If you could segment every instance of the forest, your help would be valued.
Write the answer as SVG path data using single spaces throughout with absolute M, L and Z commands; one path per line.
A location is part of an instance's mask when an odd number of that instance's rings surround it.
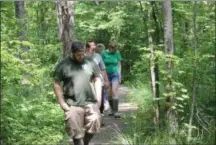
M 186 144 L 211 145 L 215 144 L 216 122 L 215 74 L 216 30 L 216 2 L 210 1 L 184 1 L 180 2 L 167 0 L 161 1 L 55 1 L 26 1 L 0 2 L 1 8 L 1 132 L 0 136 L 1 144 L 58 144 L 67 137 L 63 127 L 64 121 L 62 113 L 53 90 L 53 72 L 57 63 L 65 57 L 70 50 L 71 41 L 79 40 L 85 43 L 89 40 L 93 40 L 97 43 L 103 43 L 107 49 L 110 38 L 118 41 L 118 49 L 122 56 L 122 80 L 121 85 L 127 87 L 130 91 L 126 97 L 128 102 L 134 103 L 139 107 L 134 113 L 121 119 L 127 126 L 123 131 L 118 133 L 116 144 L 126 144 L 130 145 L 145 144 Z

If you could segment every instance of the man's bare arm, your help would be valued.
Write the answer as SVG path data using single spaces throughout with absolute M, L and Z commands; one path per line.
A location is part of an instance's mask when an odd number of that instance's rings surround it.
M 101 79 L 99 77 L 95 77 L 94 80 L 94 87 L 96 92 L 96 96 L 98 103 L 99 108 L 101 105 L 101 101 L 102 89 L 101 85 L 102 87 Z
M 62 96 L 62 89 L 60 83 L 61 82 L 55 81 L 54 82 L 54 92 L 61 107 L 64 111 L 68 111 L 69 109 L 69 107 L 65 102 Z

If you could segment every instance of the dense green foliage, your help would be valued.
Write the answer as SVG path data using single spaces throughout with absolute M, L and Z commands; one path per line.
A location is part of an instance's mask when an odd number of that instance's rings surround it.
M 65 137 L 63 114 L 59 108 L 53 92 L 52 83 L 52 71 L 55 65 L 61 58 L 61 52 L 62 46 L 58 36 L 58 27 L 55 2 L 25 2 L 25 30 L 26 40 L 21 42 L 18 36 L 19 22 L 15 17 L 14 2 L 1 2 L 1 76 L 2 94 L 1 137 L 6 144 L 37 144 L 41 143 L 48 144 L 57 144 Z M 92 2 L 75 2 L 75 35 L 77 39 L 85 42 L 89 39 L 94 39 L 99 43 L 103 43 L 107 46 L 109 38 L 114 38 L 118 40 L 119 48 L 123 58 L 122 64 L 123 68 L 123 81 L 136 87 L 131 89 L 137 94 L 131 94 L 132 101 L 137 102 L 140 106 L 138 113 L 134 115 L 131 123 L 131 127 L 125 134 L 126 143 L 135 144 L 141 143 L 154 144 L 166 144 L 169 137 L 166 132 L 156 132 L 152 127 L 152 97 L 150 89 L 150 80 L 149 59 L 148 36 L 148 30 L 156 32 L 155 21 L 152 19 L 147 19 L 148 14 L 152 14 L 152 6 L 150 2 L 101 2 L 100 0 L 99 4 Z M 193 60 L 197 59 L 197 74 L 196 78 L 197 84 L 196 101 L 193 128 L 194 126 L 192 143 L 205 144 L 213 144 L 214 136 L 214 130 L 215 98 L 215 55 L 215 4 L 212 2 L 198 2 L 197 27 L 197 43 L 198 53 L 196 59 L 193 53 L 194 44 L 193 31 L 193 2 L 172 2 L 175 52 L 174 61 L 175 62 L 173 80 L 174 93 L 178 101 L 175 105 L 179 114 L 180 131 L 176 138 L 170 142 L 186 143 L 187 127 L 189 117 L 190 101 L 192 94 Z M 163 17 L 162 6 L 160 2 L 156 2 L 157 8 L 156 16 L 159 22 L 160 30 L 160 38 L 159 42 L 154 41 L 155 53 L 159 60 L 160 78 L 161 114 L 163 123 L 163 117 L 164 99 L 168 94 L 164 94 L 164 86 L 167 76 L 165 67 L 165 63 L 168 59 L 164 53 L 163 48 Z M 24 52 L 23 47 L 27 47 L 30 51 Z M 156 39 L 157 34 L 154 34 L 153 39 Z
M 52 18 L 57 16 L 53 8 L 55 8 L 55 3 L 41 2 L 25 2 L 25 20 L 27 40 L 21 42 L 18 37 L 17 32 L 19 29 L 17 26 L 18 20 L 15 19 L 14 4 L 11 2 L 2 2 L 1 11 L 1 25 L 2 29 L 1 36 L 1 82 L 3 90 L 2 95 L 2 108 L 1 127 L 3 143 L 10 144 L 37 144 L 41 143 L 46 144 L 56 144 L 64 137 L 64 126 L 63 114 L 57 104 L 53 91 L 51 73 L 55 64 L 59 59 L 61 52 L 61 45 L 58 39 L 57 22 Z M 44 29 L 41 29 L 42 17 L 44 17 Z M 28 47 L 29 51 L 24 53 L 23 47 Z M 45 16 L 43 11 L 43 10 L 45 10 Z
M 137 104 L 139 108 L 136 114 L 124 118 L 124 122 L 129 126 L 123 134 L 123 135 L 119 133 L 118 139 L 121 144 L 131 144 L 129 145 L 144 144 L 188 144 L 187 139 L 188 134 L 187 133 L 188 125 L 187 127 L 186 121 L 182 122 L 178 132 L 175 136 L 170 136 L 169 132 L 168 132 L 163 123 L 161 124 L 160 129 L 156 131 L 153 122 L 153 115 L 152 96 L 150 91 L 150 86 L 145 84 L 140 83 L 136 83 L 136 87 L 130 85 L 128 86 L 131 86 L 131 92 L 127 98 Z M 214 139 L 215 135 L 214 130 L 214 125 L 215 121 L 212 119 L 208 121 L 208 125 L 206 129 L 201 128 L 196 125 L 193 126 L 195 130 L 193 133 L 193 137 L 189 144 L 198 144 L 202 145 L 205 144 L 209 144 L 213 145 L 214 143 Z M 187 117 L 184 115 L 182 115 L 178 117 Z M 183 118 L 178 119 L 182 121 Z M 203 119 L 205 116 L 200 117 Z M 202 114 L 205 115 L 207 114 Z

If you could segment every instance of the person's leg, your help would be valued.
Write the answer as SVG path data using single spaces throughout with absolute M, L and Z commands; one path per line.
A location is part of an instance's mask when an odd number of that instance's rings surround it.
M 74 145 L 85 145 L 83 139 L 84 138 L 79 138 L 81 139 L 73 139 L 73 141 Z
M 107 115 L 112 116 L 113 116 L 113 105 L 112 92 L 112 73 L 107 73 L 109 82 L 109 86 L 107 90 L 108 100 L 110 106 L 110 110 L 111 110 L 109 114 Z
M 107 98 L 107 91 L 108 90 L 104 89 L 104 111 L 110 110 L 109 109 L 109 105 L 110 107 L 109 102 Z
M 102 86 L 102 93 L 101 98 L 102 96 L 101 100 L 100 113 L 103 114 L 104 108 L 104 86 Z
M 103 91 L 104 104 L 106 101 L 107 103 L 107 93 L 106 92 L 107 90 L 104 86 Z
M 103 97 L 101 98 L 102 102 L 101 100 L 100 112 L 102 117 L 101 122 L 101 126 L 104 126 L 105 125 L 103 119 L 104 105 L 104 96 L 103 98 L 104 95 L 104 86 L 102 86 L 102 93 L 101 97 Z
M 90 141 L 93 137 L 95 133 L 99 132 L 100 127 L 101 123 L 101 115 L 97 105 L 95 104 L 90 104 L 85 106 L 85 128 L 86 130 L 84 138 L 84 144 L 87 145 L 88 145 Z
M 114 117 L 116 118 L 120 118 L 119 109 L 119 99 L 117 91 L 118 91 L 119 83 L 119 75 L 118 73 L 114 73 L 113 75 L 112 84 L 112 91 L 113 105 L 113 109 Z
M 107 115 L 112 116 L 114 115 L 113 112 L 113 104 L 112 91 L 112 85 L 111 83 L 108 91 L 108 97 L 110 108 L 110 113 Z
M 88 145 L 92 138 L 93 138 L 94 134 L 89 133 L 85 132 L 84 141 L 84 145 Z
M 80 107 L 71 106 L 69 111 L 65 112 L 65 119 L 68 119 L 66 120 L 65 121 L 65 127 L 66 131 L 71 138 L 73 139 L 74 145 L 84 145 L 83 139 L 84 135 L 84 109 Z

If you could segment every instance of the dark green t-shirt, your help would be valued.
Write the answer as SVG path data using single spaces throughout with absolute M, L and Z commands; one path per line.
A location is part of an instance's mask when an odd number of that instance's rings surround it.
M 116 52 L 112 53 L 109 52 L 109 50 L 104 50 L 102 53 L 102 58 L 106 66 L 106 72 L 109 73 L 118 72 L 118 62 L 122 60 L 122 58 L 119 51 L 117 50 Z
M 65 101 L 70 105 L 77 106 L 83 106 L 88 104 L 97 102 L 97 100 L 95 95 L 95 91 L 93 85 L 93 78 L 95 77 L 99 77 L 100 73 L 100 69 L 99 68 L 93 60 L 89 58 L 86 58 L 82 64 L 79 64 L 75 62 L 74 61 L 71 57 L 68 57 L 61 61 L 57 66 L 54 72 L 54 80 L 58 81 L 63 83 L 63 93 Z

